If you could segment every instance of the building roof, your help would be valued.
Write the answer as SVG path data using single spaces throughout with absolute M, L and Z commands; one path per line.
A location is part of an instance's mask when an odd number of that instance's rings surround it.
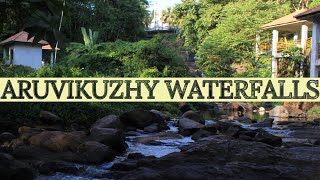
M 39 42 L 34 42 L 34 36 L 30 38 L 29 37 L 29 33 L 25 32 L 26 31 L 22 31 L 10 37 L 5 40 L 0 42 L 0 45 L 3 45 L 15 42 L 30 43 L 40 44 L 41 45 L 45 45 L 50 44 L 47 41 L 43 40 L 37 41 Z
M 306 11 L 305 9 L 301 9 L 303 10 L 298 10 L 295 12 L 280 18 L 273 21 L 269 23 L 262 26 L 262 29 L 266 29 L 264 30 L 271 29 L 280 30 L 285 31 L 294 32 L 300 29 L 302 24 L 304 24 L 311 27 L 312 23 L 308 21 L 304 20 L 300 20 L 294 17 Z
M 42 49 L 45 50 L 53 50 L 54 48 L 53 49 L 49 44 L 47 45 L 42 46 Z M 57 50 L 60 50 L 60 48 L 55 48 Z
M 311 18 L 315 15 L 319 15 L 320 11 L 320 5 L 319 5 L 315 7 L 307 10 L 295 16 L 295 18 L 300 19 L 307 19 Z

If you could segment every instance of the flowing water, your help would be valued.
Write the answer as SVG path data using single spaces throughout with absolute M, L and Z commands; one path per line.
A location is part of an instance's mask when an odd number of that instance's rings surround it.
M 127 149 L 126 153 L 121 156 L 117 156 L 114 161 L 100 165 L 86 165 L 76 164 L 83 172 L 78 176 L 61 173 L 57 173 L 53 175 L 47 176 L 42 175 L 37 178 L 39 180 L 77 180 L 92 179 L 96 179 L 93 177 L 100 177 L 104 174 L 106 174 L 113 164 L 118 163 L 127 159 L 128 154 L 133 153 L 140 153 L 146 156 L 150 156 L 161 157 L 174 152 L 180 152 L 180 148 L 183 146 L 195 142 L 189 137 L 183 137 L 171 139 L 159 140 L 154 140 L 160 143 L 152 144 L 144 144 L 134 141 L 139 138 L 151 136 L 153 134 L 142 134 L 138 136 L 129 136 L 126 141 L 128 145 L 128 149 Z M 178 130 L 176 126 L 174 126 L 174 122 L 169 122 L 168 124 L 170 129 L 166 132 L 173 132 L 177 133 Z M 100 178 L 95 178 L 98 179 Z
M 135 141 L 139 138 L 152 136 L 152 134 L 142 134 L 138 136 L 128 136 L 126 141 L 128 145 L 127 151 L 121 156 L 116 157 L 114 161 L 100 165 L 86 165 L 76 164 L 83 172 L 78 176 L 70 175 L 61 173 L 57 173 L 53 175 L 49 176 L 44 176 L 42 175 L 38 177 L 38 180 L 57 180 L 55 179 L 64 180 L 74 180 L 93 179 L 101 177 L 109 171 L 113 164 L 118 163 L 127 159 L 128 154 L 133 153 L 140 153 L 146 156 L 150 156 L 161 157 L 174 152 L 180 152 L 180 148 L 183 146 L 195 142 L 189 137 L 184 137 L 174 138 L 163 140 L 154 140 L 158 143 L 149 143 L 145 144 Z M 293 141 L 297 142 L 300 141 L 304 141 L 304 138 L 298 139 L 290 135 L 293 131 L 286 126 L 278 126 L 275 124 L 271 127 L 265 127 L 261 128 L 276 136 L 282 137 L 284 142 L 288 142 Z M 202 113 L 206 120 L 206 123 L 210 123 L 214 120 L 226 119 L 235 119 L 239 117 L 239 112 L 223 111 L 218 114 L 214 114 L 213 111 L 207 111 Z M 251 119 L 255 119 L 259 122 L 268 117 L 268 113 L 256 113 L 250 112 L 248 113 L 240 113 L 240 117 L 244 115 L 251 118 Z M 168 124 L 170 128 L 167 132 L 177 133 L 178 130 L 176 126 L 174 121 L 170 121 Z M 251 124 L 246 124 L 235 121 L 233 122 L 240 125 L 245 128 L 258 129 L 254 127 L 251 127 Z M 294 121 L 296 119 L 275 119 L 275 121 L 290 120 Z

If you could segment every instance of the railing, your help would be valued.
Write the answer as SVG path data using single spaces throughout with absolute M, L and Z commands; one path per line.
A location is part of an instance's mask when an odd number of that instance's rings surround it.
M 294 46 L 299 47 L 301 47 L 301 40 L 295 40 L 297 41 L 291 40 L 286 40 L 286 38 L 281 38 L 277 44 L 277 52 L 279 52 L 279 53 Z M 268 43 L 263 43 L 259 45 L 259 51 L 271 51 L 272 49 L 272 45 Z M 308 39 L 306 42 L 305 49 L 305 53 L 306 55 L 310 54 L 312 44 L 312 40 L 313 39 L 309 38 Z

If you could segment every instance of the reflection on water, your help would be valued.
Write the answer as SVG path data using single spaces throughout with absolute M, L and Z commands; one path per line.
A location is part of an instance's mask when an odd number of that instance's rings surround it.
M 269 116 L 269 114 L 264 112 L 260 112 L 246 111 L 237 111 L 219 110 L 219 112 L 217 113 L 212 110 L 207 110 L 209 111 L 202 111 L 201 113 L 207 121 L 208 120 L 216 120 L 227 119 L 234 120 L 240 117 L 245 116 L 258 121 L 263 121 L 264 118 L 268 118 Z

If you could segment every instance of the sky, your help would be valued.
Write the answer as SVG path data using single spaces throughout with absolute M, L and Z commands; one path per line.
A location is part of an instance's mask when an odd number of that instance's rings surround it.
M 152 3 L 157 5 L 150 5 L 149 10 L 153 10 L 154 9 L 159 10 L 163 10 L 167 8 L 168 7 L 172 7 L 176 4 L 182 3 L 181 2 L 181 0 L 149 0 L 149 3 L 152 4 Z

